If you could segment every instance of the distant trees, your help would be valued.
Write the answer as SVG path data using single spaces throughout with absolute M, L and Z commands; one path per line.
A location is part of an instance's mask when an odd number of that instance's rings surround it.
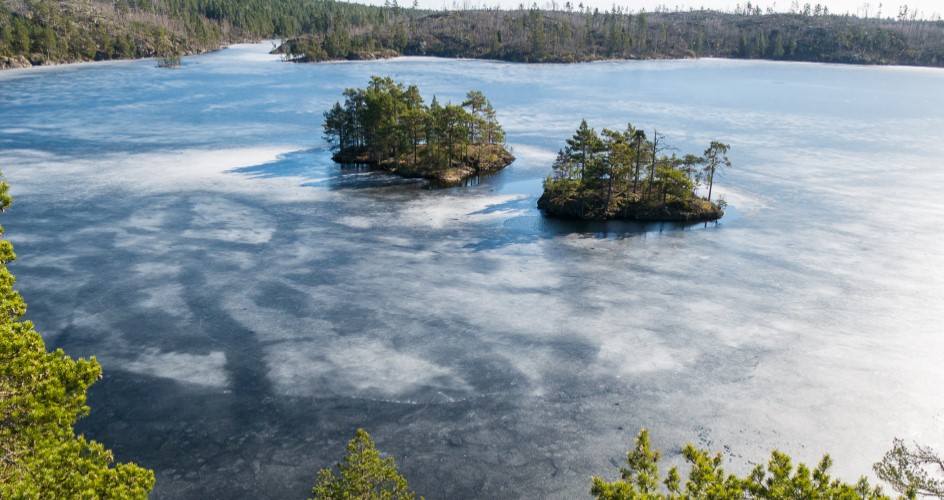
M 409 9 L 396 5 L 372 6 L 341 2 L 312 2 L 304 0 L 126 0 L 65 3 L 61 0 L 34 0 L 0 6 L 0 66 L 4 57 L 24 56 L 37 63 L 172 55 L 212 49 L 222 44 L 248 39 L 277 38 L 286 40 L 278 49 L 287 60 L 369 59 L 400 54 L 482 58 L 532 62 L 568 62 L 605 59 L 720 57 L 877 64 L 944 66 L 944 24 L 917 18 L 917 12 L 902 5 L 896 17 L 877 18 L 830 14 L 825 7 L 798 6 L 789 13 L 762 12 L 759 6 L 739 8 L 736 13 L 701 11 L 632 12 L 618 6 L 605 10 L 581 8 L 542 10 L 533 5 L 516 10 L 467 10 L 438 12 Z
M 87 388 L 101 377 L 101 368 L 94 358 L 73 360 L 59 350 L 48 352 L 42 339 L 29 321 L 21 321 L 27 305 L 13 288 L 15 280 L 5 265 L 16 258 L 11 243 L 0 239 L 0 498 L 68 498 L 145 499 L 154 485 L 154 473 L 131 463 L 114 465 L 114 455 L 100 444 L 75 435 L 73 428 L 75 421 L 89 412 L 85 403 Z M 0 212 L 11 204 L 7 183 L 0 181 Z
M 194 51 L 218 47 L 222 38 L 218 30 L 207 30 L 205 21 L 186 23 L 153 14 L 145 22 L 144 11 L 116 10 L 113 4 L 102 6 L 97 2 L 90 4 L 64 6 L 57 0 L 39 0 L 26 3 L 15 11 L 6 3 L 0 5 L 0 64 L 4 57 L 21 56 L 35 64 L 95 60 L 120 59 L 153 56 L 176 56 L 187 50 Z M 163 26 L 174 26 L 170 32 Z M 153 22 L 159 18 L 162 22 Z
M 411 22 L 408 40 L 404 48 L 394 50 L 400 54 L 480 58 L 527 62 L 568 62 L 607 59 L 631 59 L 713 57 L 877 64 L 944 65 L 944 25 L 922 20 L 868 19 L 826 14 L 824 9 L 788 14 L 762 13 L 758 7 L 734 14 L 707 11 L 632 13 L 616 7 L 606 12 L 593 9 L 545 11 L 533 7 L 516 10 L 467 10 L 444 13 L 419 13 Z M 384 31 L 362 29 L 351 35 L 360 45 L 393 48 Z M 335 58 L 360 58 L 359 53 L 339 54 Z
M 406 15 L 404 9 L 387 8 L 340 2 L 312 2 L 304 0 L 121 0 L 110 1 L 96 0 L 78 3 L 59 0 L 32 0 L 18 3 L 13 9 L 10 2 L 0 2 L 0 68 L 5 57 L 23 56 L 37 63 L 170 56 L 215 49 L 227 43 L 265 38 L 296 38 L 305 34 L 313 35 L 318 43 L 287 44 L 284 49 L 294 48 L 294 54 L 311 53 L 319 60 L 326 58 L 343 58 L 350 54 L 386 49 L 391 53 L 405 49 L 409 19 L 417 13 Z
M 442 106 L 436 98 L 427 106 L 415 85 L 405 86 L 389 77 L 373 76 L 365 89 L 346 89 L 344 103 L 335 103 L 324 115 L 323 127 L 325 140 L 339 149 L 334 159 L 343 163 L 370 163 L 397 168 L 401 166 L 445 171 L 458 165 L 470 164 L 477 165 L 494 161 L 491 157 L 503 150 L 504 132 L 488 99 L 479 91 L 470 91 L 461 105 L 447 103 Z
M 728 145 L 714 140 L 702 157 L 688 154 L 682 157 L 662 153 L 670 150 L 659 133 L 654 130 L 650 141 L 643 130 L 634 127 L 629 123 L 623 131 L 604 129 L 600 135 L 583 120 L 572 137 L 566 140 L 566 147 L 559 152 L 552 166 L 552 173 L 544 182 L 544 192 L 538 205 L 552 214 L 601 219 L 612 218 L 662 218 L 687 220 L 716 219 L 723 213 L 717 205 L 709 202 L 715 174 L 731 164 L 727 157 Z M 709 190 L 709 197 L 703 200 L 696 195 L 703 182 Z M 647 176 L 641 179 L 641 172 L 645 169 Z
M 635 446 L 626 456 L 626 466 L 620 468 L 620 479 L 610 483 L 599 477 L 592 477 L 590 494 L 598 500 L 647 500 L 738 499 L 775 500 L 794 499 L 853 500 L 890 500 L 879 487 L 872 487 L 864 477 L 854 484 L 846 483 L 831 477 L 828 472 L 833 463 L 827 454 L 813 470 L 801 463 L 795 469 L 790 457 L 775 450 L 766 465 L 757 465 L 749 475 L 742 477 L 726 473 L 721 466 L 723 458 L 720 453 L 713 455 L 690 444 L 683 447 L 682 454 L 689 466 L 688 479 L 683 483 L 677 467 L 673 466 L 662 480 L 659 468 L 660 452 L 652 448 L 647 430 L 643 429 L 637 436 Z

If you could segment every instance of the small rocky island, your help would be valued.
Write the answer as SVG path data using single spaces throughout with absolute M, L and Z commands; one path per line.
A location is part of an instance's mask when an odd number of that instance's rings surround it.
M 346 89 L 344 105 L 338 102 L 324 114 L 324 138 L 337 149 L 332 158 L 338 163 L 368 165 L 406 177 L 421 177 L 445 184 L 455 184 L 475 175 L 497 172 L 516 159 L 504 147 L 504 132 L 497 120 L 494 108 L 480 91 L 470 91 L 461 105 L 448 104 L 440 105 L 435 96 L 427 106 L 415 85 L 406 86 L 388 77 L 373 76 L 366 89 Z
M 550 216 L 598 220 L 615 219 L 653 221 L 712 221 L 723 217 L 726 203 L 722 196 L 711 202 L 714 177 L 732 164 L 727 157 L 729 145 L 713 140 L 701 156 L 687 154 L 680 157 L 674 153 L 669 156 L 663 153 L 673 149 L 666 144 L 662 135 L 653 130 L 651 140 L 642 129 L 636 129 L 630 123 L 624 131 L 604 129 L 599 135 L 584 120 L 572 138 L 566 141 L 566 147 L 560 151 L 553 165 L 553 173 L 544 180 L 544 191 L 538 202 L 538 207 Z M 705 197 L 697 195 L 701 187 L 708 189 Z

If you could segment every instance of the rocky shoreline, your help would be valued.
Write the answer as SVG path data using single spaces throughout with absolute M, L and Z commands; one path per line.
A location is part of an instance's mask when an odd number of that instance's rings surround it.
M 0 70 L 7 69 L 20 69 L 33 67 L 31 61 L 24 56 L 20 55 L 10 57 L 4 56 L 0 56 Z
M 40 54 L 33 54 L 28 58 L 22 55 L 8 56 L 0 56 L 0 70 L 17 69 L 23 69 L 42 66 L 53 66 L 71 64 L 112 61 L 125 61 L 143 59 L 141 58 L 91 59 L 57 60 L 51 60 Z M 185 50 L 175 57 L 181 57 L 195 55 L 227 49 L 227 45 L 214 48 L 206 49 L 197 49 Z M 161 59 L 161 56 L 152 54 L 143 58 L 148 58 Z
M 477 175 L 499 172 L 517 159 L 500 144 L 473 144 L 462 158 L 454 159 L 448 167 L 432 168 L 422 163 L 414 165 L 411 160 L 413 155 L 407 155 L 396 158 L 383 159 L 378 161 L 369 157 L 365 150 L 358 148 L 350 148 L 338 151 L 331 157 L 336 163 L 344 164 L 367 165 L 374 168 L 408 178 L 423 178 L 447 185 L 457 184 Z M 425 154 L 425 144 L 418 149 L 418 154 Z
M 697 199 L 690 203 L 671 202 L 665 205 L 645 203 L 631 203 L 621 207 L 611 207 L 610 211 L 603 215 L 599 201 L 576 198 L 569 198 L 565 200 L 554 200 L 545 192 L 539 199 L 537 205 L 545 214 L 556 217 L 573 219 L 592 220 L 614 219 L 619 220 L 633 220 L 651 222 L 705 222 L 718 220 L 724 216 L 724 211 L 721 206 L 703 199 Z

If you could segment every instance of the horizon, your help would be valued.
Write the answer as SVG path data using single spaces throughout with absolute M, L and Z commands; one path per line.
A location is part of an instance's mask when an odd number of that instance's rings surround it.
M 806 2 L 797 0 L 760 2 L 721 0 L 701 0 L 690 2 L 669 2 L 654 0 L 570 0 L 574 10 L 579 10 L 579 4 L 591 9 L 596 8 L 602 11 L 609 11 L 616 7 L 621 7 L 624 11 L 635 12 L 708 10 L 732 13 L 742 9 L 749 3 L 755 7 L 760 7 L 763 13 L 774 12 L 779 13 L 800 12 L 808 2 L 813 9 L 817 4 L 829 9 L 829 13 L 839 15 L 846 14 L 869 18 L 898 18 L 902 7 L 907 6 L 907 14 L 909 18 L 914 14 L 917 19 L 930 20 L 941 20 L 944 7 L 936 0 L 914 0 L 887 4 L 883 2 L 865 2 L 857 0 L 831 0 Z M 515 10 L 522 6 L 526 8 L 536 3 L 538 7 L 544 10 L 564 10 L 568 0 L 533 0 L 529 2 L 522 0 L 404 0 L 400 7 L 416 7 L 429 10 L 453 10 L 488 9 Z M 355 3 L 371 5 L 383 5 L 397 0 L 349 0 Z

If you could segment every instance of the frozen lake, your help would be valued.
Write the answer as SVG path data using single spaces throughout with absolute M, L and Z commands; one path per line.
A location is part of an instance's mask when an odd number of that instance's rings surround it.
M 320 468 L 336 462 L 358 426 L 369 430 L 381 450 L 393 456 L 412 487 L 427 498 L 585 498 L 592 473 L 612 478 L 639 428 L 650 427 L 655 445 L 674 461 L 686 442 L 728 453 L 730 469 L 745 472 L 776 447 L 809 464 L 829 451 L 841 478 L 851 481 L 870 470 L 896 436 L 944 448 L 944 326 L 944 140 L 944 70 L 710 60 L 537 65 L 413 58 L 371 62 L 301 65 L 282 63 L 261 43 L 185 59 L 180 70 L 159 70 L 151 60 L 0 72 L 0 164 L 16 201 L 1 221 L 20 258 L 11 267 L 38 331 L 73 357 L 96 355 L 105 376 L 90 392 L 91 413 L 77 429 L 158 474 L 153 498 L 306 498 Z M 534 206 L 554 156 L 584 117 L 594 127 L 654 127 L 682 152 L 701 152 L 713 138 L 729 142 L 734 166 L 714 187 L 731 205 L 721 223 L 695 226 L 565 223 L 544 219 Z M 461 101 L 467 90 L 480 89 L 493 101 L 518 162 L 471 187 L 432 190 L 382 174 L 338 169 L 321 137 L 321 114 L 349 87 L 364 87 L 372 74 L 417 84 L 426 99 Z

